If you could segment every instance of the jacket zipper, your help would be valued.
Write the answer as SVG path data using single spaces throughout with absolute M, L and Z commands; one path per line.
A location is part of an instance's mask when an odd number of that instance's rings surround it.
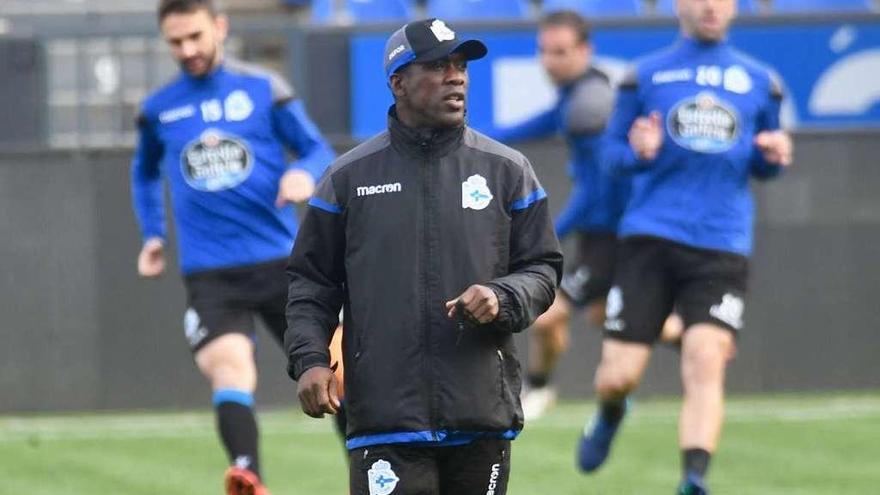
M 422 141 L 419 146 L 425 154 L 425 160 L 420 168 L 421 184 L 423 194 L 422 211 L 423 216 L 422 229 L 422 242 L 424 250 L 422 258 L 423 296 L 423 312 L 422 331 L 424 351 L 424 370 L 428 395 L 428 424 L 432 434 L 436 436 L 436 402 L 434 389 L 433 364 L 433 358 L 431 346 L 430 295 L 430 265 L 432 254 L 430 236 L 432 219 L 430 215 L 431 205 L 431 172 L 433 164 L 433 152 L 430 141 Z

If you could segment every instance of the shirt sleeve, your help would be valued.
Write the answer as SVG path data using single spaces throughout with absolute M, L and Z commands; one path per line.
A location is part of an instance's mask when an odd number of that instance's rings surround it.
M 557 236 L 561 239 L 565 237 L 573 231 L 578 224 L 591 209 L 595 203 L 594 198 L 590 197 L 588 189 L 584 183 L 578 180 L 574 181 L 568 202 L 558 216 L 555 223 L 555 229 Z
M 523 156 L 524 164 L 517 190 L 517 197 L 510 203 L 511 221 L 509 264 L 509 274 L 486 283 L 495 292 L 499 300 L 499 316 L 488 325 L 499 332 L 519 332 L 531 325 L 538 316 L 548 309 L 555 296 L 555 290 L 561 277 L 562 267 L 562 253 L 551 221 L 546 193 L 540 184 L 529 162 Z
M 315 366 L 329 367 L 330 357 L 328 348 L 333 333 L 339 322 L 339 313 L 344 301 L 345 212 L 334 191 L 332 174 L 327 174 L 317 186 L 315 195 L 311 198 L 291 254 L 287 270 L 289 281 L 286 313 L 288 327 L 284 336 L 284 346 L 288 359 L 288 373 L 295 381 L 307 370 Z
M 166 239 L 166 227 L 162 175 L 160 166 L 163 148 L 154 128 L 145 115 L 141 114 L 137 120 L 138 136 L 136 148 L 131 168 L 131 185 L 133 208 L 140 227 L 143 241 L 156 237 Z
M 637 70 L 632 69 L 625 77 L 621 83 L 604 138 L 601 163 L 605 172 L 615 175 L 635 171 L 646 166 L 650 163 L 637 158 L 629 143 L 628 135 L 633 123 L 643 113 L 643 106 L 639 94 Z
M 272 112 L 272 121 L 275 132 L 282 143 L 291 151 L 296 154 L 298 158 L 290 164 L 290 168 L 308 171 L 317 182 L 336 155 L 307 114 L 304 104 L 300 99 L 286 98 L 275 103 Z
M 766 97 L 766 101 L 758 115 L 755 130 L 755 135 L 764 131 L 774 131 L 780 129 L 780 118 L 781 106 L 784 95 L 784 87 L 782 81 L 775 73 L 771 73 L 768 93 Z M 776 177 L 781 173 L 783 167 L 777 164 L 767 163 L 758 147 L 753 147 L 750 163 L 750 171 L 753 177 L 764 180 Z
M 534 139 L 538 139 L 551 136 L 557 132 L 557 109 L 551 108 L 520 123 L 512 126 L 495 129 L 488 133 L 489 137 L 505 143 L 510 143 Z

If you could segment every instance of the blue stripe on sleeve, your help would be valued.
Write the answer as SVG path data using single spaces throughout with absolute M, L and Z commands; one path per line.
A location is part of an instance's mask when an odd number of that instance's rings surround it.
M 309 205 L 320 209 L 328 212 L 338 214 L 342 212 L 342 208 L 339 206 L 328 202 L 318 197 L 312 197 L 308 203 Z
M 543 188 L 539 188 L 524 198 L 514 201 L 510 206 L 510 210 L 513 211 L 519 210 L 527 208 L 536 202 L 547 197 L 547 194 Z

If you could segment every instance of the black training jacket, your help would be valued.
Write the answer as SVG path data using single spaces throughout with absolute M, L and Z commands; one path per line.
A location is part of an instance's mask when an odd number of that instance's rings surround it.
M 400 123 L 391 109 L 388 129 L 339 158 L 319 182 L 298 234 L 288 268 L 290 282 L 285 347 L 289 360 L 288 374 L 295 379 L 312 366 L 329 366 L 328 345 L 343 305 L 346 323 L 343 340 L 349 448 L 372 444 L 451 439 L 460 433 L 511 437 L 522 428 L 523 420 L 519 397 L 521 377 L 512 334 L 528 327 L 552 302 L 562 269 L 562 256 L 548 210 L 546 195 L 524 155 L 464 126 L 430 133 L 416 131 Z M 446 315 L 445 303 L 478 282 L 495 290 L 502 308 L 495 322 L 462 329 Z

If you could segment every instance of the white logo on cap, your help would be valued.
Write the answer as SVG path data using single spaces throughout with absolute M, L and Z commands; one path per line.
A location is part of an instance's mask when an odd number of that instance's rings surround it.
M 401 45 L 397 47 L 389 53 L 388 60 L 392 59 L 397 55 L 405 50 L 405 45 L 401 44 Z
M 455 33 L 449 28 L 446 25 L 442 20 L 436 19 L 438 20 L 434 20 L 430 27 L 431 30 L 439 42 L 455 39 Z

